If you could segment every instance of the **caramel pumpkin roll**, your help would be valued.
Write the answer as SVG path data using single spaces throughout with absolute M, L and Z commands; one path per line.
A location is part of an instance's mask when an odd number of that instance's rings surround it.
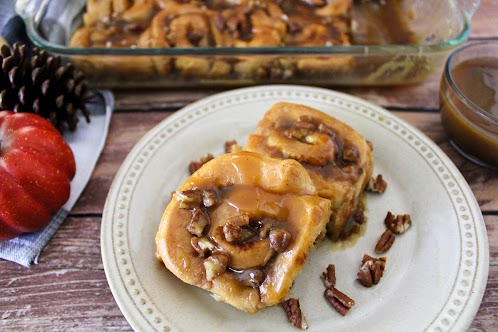
M 294 280 L 301 270 L 313 245 L 329 220 L 331 202 L 316 195 L 316 190 L 308 173 L 296 160 L 283 160 L 266 157 L 250 152 L 242 152 L 222 155 L 206 163 L 199 169 L 179 188 L 166 208 L 156 236 L 157 254 L 171 272 L 183 281 L 211 292 L 217 301 L 223 301 L 249 313 L 254 313 L 262 308 L 278 304 L 288 295 Z
M 373 168 L 372 150 L 370 146 L 362 136 L 348 125 L 321 111 L 302 105 L 281 102 L 274 105 L 265 115 L 256 128 L 256 133 L 249 136 L 246 149 L 268 156 L 276 158 L 290 158 L 299 161 L 308 172 L 317 190 L 318 195 L 330 200 L 332 212 L 330 222 L 327 226 L 327 230 L 333 241 L 344 235 L 350 217 L 362 212 L 356 210 L 362 208 L 360 196 L 371 177 Z

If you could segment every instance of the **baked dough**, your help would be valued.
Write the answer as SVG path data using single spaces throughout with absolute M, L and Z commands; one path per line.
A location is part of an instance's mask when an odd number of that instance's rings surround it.
M 280 160 L 262 156 L 255 153 L 243 151 L 238 153 L 222 155 L 206 163 L 189 178 L 173 196 L 164 213 L 156 236 L 157 254 L 171 272 L 184 282 L 210 291 L 218 301 L 223 301 L 251 314 L 262 308 L 280 303 L 289 293 L 294 280 L 301 270 L 313 245 L 325 227 L 330 217 L 330 200 L 317 197 L 314 185 L 307 172 L 299 163 L 293 160 Z
M 300 162 L 307 170 L 317 190 L 319 196 L 329 199 L 331 203 L 332 213 L 330 222 L 326 228 L 332 240 L 336 240 L 345 234 L 349 218 L 355 213 L 355 208 L 361 204 L 360 195 L 366 186 L 371 177 L 373 168 L 372 149 L 366 140 L 357 132 L 346 124 L 325 113 L 303 105 L 282 102 L 274 105 L 265 115 L 258 125 L 255 134 L 249 136 L 246 149 L 264 155 L 276 158 L 291 158 Z

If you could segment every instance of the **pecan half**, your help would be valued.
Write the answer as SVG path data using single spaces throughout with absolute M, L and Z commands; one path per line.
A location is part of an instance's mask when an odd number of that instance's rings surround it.
M 243 148 L 239 145 L 238 144 L 236 140 L 228 140 L 230 141 L 226 141 L 224 146 L 225 148 L 225 152 L 228 153 L 234 153 L 239 152 L 243 150 Z
M 210 222 L 209 216 L 206 211 L 200 208 L 198 208 L 193 210 L 191 219 L 190 219 L 189 223 L 186 227 L 186 228 L 190 233 L 199 237 L 201 236 L 206 226 L 209 225 L 209 220 Z
M 384 193 L 387 187 L 387 183 L 383 178 L 382 174 L 378 174 L 375 178 L 373 177 L 370 179 L 367 185 L 366 189 L 369 191 L 379 193 Z
M 394 234 L 402 234 L 406 232 L 410 227 L 412 223 L 411 218 L 409 214 L 401 215 L 393 215 L 389 210 L 385 218 L 384 222 L 387 228 L 391 230 Z
M 308 325 L 304 316 L 300 308 L 299 299 L 291 298 L 281 303 L 286 313 L 288 321 L 296 327 L 304 330 L 308 328 Z
M 201 158 L 199 161 L 191 161 L 188 166 L 189 173 L 192 174 L 200 168 L 206 163 L 211 160 L 215 158 L 214 157 L 212 154 L 208 153 L 208 154 L 202 157 Z
M 249 215 L 245 214 L 240 214 L 242 215 L 237 215 L 227 219 L 223 227 L 223 231 L 225 238 L 227 242 L 244 241 L 254 236 L 255 236 L 255 232 L 249 228 L 243 226 L 248 226 L 250 220 Z
M 329 264 L 327 267 L 326 271 L 322 273 L 323 280 L 326 288 L 331 288 L 335 287 L 336 282 L 335 267 L 333 264 Z
M 280 229 L 272 229 L 269 233 L 270 244 L 270 248 L 280 253 L 284 252 L 289 245 L 291 241 L 291 235 L 288 231 Z
M 362 261 L 362 265 L 357 275 L 358 281 L 364 286 L 369 288 L 378 283 L 382 277 L 385 269 L 386 257 L 376 258 L 371 257 L 365 254 Z
M 273 226 L 273 224 L 271 223 L 263 223 L 259 229 L 259 235 L 260 239 L 264 239 L 268 237 L 271 230 Z
M 335 138 L 335 132 L 329 127 L 323 123 L 320 123 L 318 127 L 318 131 L 321 133 L 331 136 L 333 138 Z
M 393 232 L 389 229 L 387 229 L 381 236 L 375 247 L 375 252 L 378 254 L 382 254 L 388 251 L 391 247 L 395 240 L 395 236 Z
M 353 300 L 346 295 L 335 288 L 327 288 L 324 293 L 324 295 L 328 301 L 341 315 L 345 316 L 347 313 L 355 304 L 354 300 Z
M 225 271 L 228 265 L 229 261 L 229 256 L 222 252 L 214 252 L 211 256 L 205 259 L 203 264 L 206 272 L 206 280 L 210 281 L 214 280 L 218 276 Z

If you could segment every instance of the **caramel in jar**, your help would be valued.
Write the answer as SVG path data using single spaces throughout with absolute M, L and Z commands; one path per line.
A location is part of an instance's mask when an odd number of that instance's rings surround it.
M 440 100 L 441 119 L 452 143 L 466 157 L 479 164 L 498 169 L 498 58 L 492 57 L 479 57 L 466 60 L 457 64 L 452 68 L 446 70 L 441 83 Z

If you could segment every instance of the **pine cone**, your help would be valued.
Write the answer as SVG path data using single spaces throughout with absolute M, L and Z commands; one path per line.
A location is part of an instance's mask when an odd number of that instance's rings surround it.
M 9 110 L 16 112 L 28 112 L 35 113 L 47 119 L 62 133 L 66 128 L 72 131 L 76 130 L 78 120 L 77 111 L 81 111 L 88 123 L 90 120 L 90 113 L 85 104 L 90 100 L 87 82 L 83 74 L 75 70 L 72 64 L 63 65 L 60 56 L 49 56 L 45 51 L 35 48 L 30 58 L 27 46 L 16 43 L 12 49 L 8 45 L 3 45 L 0 50 L 0 109 Z

